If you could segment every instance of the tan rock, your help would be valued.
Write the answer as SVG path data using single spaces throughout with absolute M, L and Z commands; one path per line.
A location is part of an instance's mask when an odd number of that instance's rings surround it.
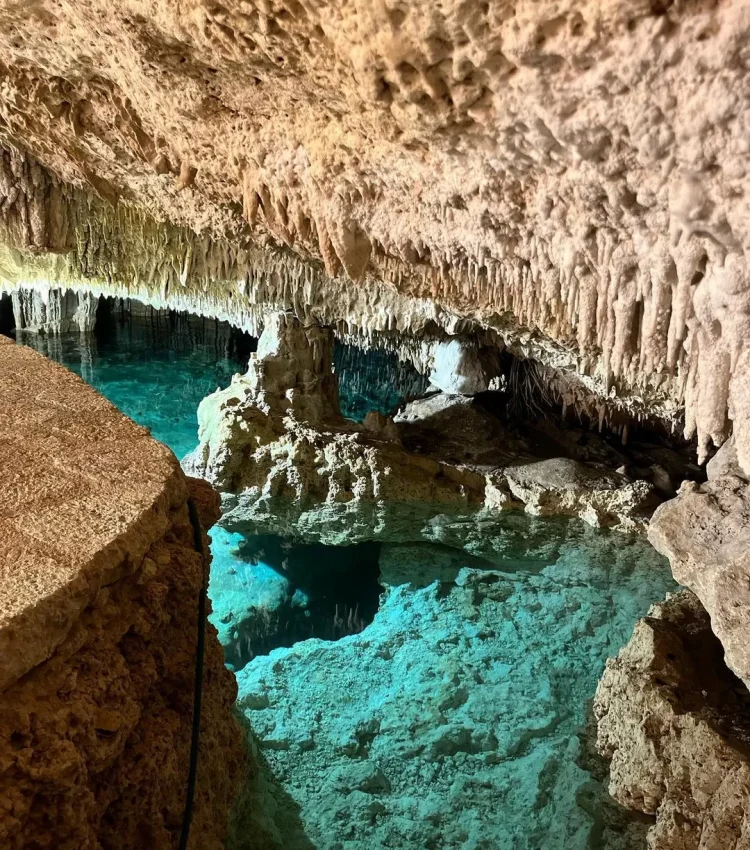
M 193 494 L 207 523 L 215 519 L 216 502 L 204 482 L 187 482 L 172 454 L 76 376 L 25 347 L 0 336 L 0 440 L 4 447 L 0 494 L 0 740 L 0 846 L 20 850 L 43 847 L 65 850 L 106 847 L 116 850 L 174 850 L 184 815 L 191 736 L 196 658 L 198 593 L 207 563 L 196 551 L 186 500 Z M 221 850 L 228 831 L 229 813 L 247 770 L 242 734 L 231 712 L 237 686 L 225 667 L 215 631 L 207 624 L 200 761 L 190 847 Z
M 750 684 L 750 484 L 737 465 L 735 448 L 731 440 L 719 452 L 709 465 L 709 479 L 702 487 L 686 481 L 677 498 L 662 505 L 655 513 L 649 528 L 649 538 L 657 550 L 669 558 L 673 573 L 678 582 L 692 590 L 699 598 L 711 617 L 712 629 L 724 646 L 727 664 L 746 684 Z
M 750 847 L 750 693 L 724 664 L 722 646 L 712 633 L 708 615 L 692 592 L 684 591 L 651 608 L 648 615 L 637 623 L 633 636 L 616 659 L 610 659 L 598 687 L 594 708 L 598 721 L 598 748 L 611 762 L 609 791 L 622 806 L 656 817 L 648 833 L 649 850 L 743 850 Z

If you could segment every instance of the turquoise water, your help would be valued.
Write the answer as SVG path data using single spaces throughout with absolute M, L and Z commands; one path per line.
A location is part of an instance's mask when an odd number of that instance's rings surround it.
M 27 335 L 18 341 L 31 346 L 80 375 L 132 419 L 150 429 L 154 437 L 170 447 L 180 459 L 197 446 L 197 408 L 203 397 L 230 383 L 233 373 L 245 371 L 249 351 L 255 349 L 255 340 L 230 328 L 227 324 L 183 315 L 170 318 L 155 313 L 153 317 L 132 317 L 123 321 L 113 318 L 93 336 L 66 335 L 55 338 Z M 427 387 L 427 380 L 408 364 L 400 363 L 395 355 L 379 351 L 366 352 L 337 343 L 334 350 L 335 369 L 338 376 L 341 408 L 346 417 L 360 422 L 370 409 L 388 414 L 407 397 L 420 394 Z
M 123 324 L 115 323 L 106 341 L 98 341 L 95 337 L 73 334 L 51 339 L 27 334 L 19 341 L 32 346 L 81 376 L 133 420 L 150 429 L 153 436 L 168 446 L 180 460 L 197 445 L 197 407 L 204 397 L 229 383 L 234 372 L 244 370 L 240 358 L 227 355 L 223 345 L 217 347 L 214 334 L 171 330 L 168 324 L 134 320 Z
M 643 540 L 596 531 L 576 523 L 549 523 L 550 551 L 542 560 L 530 542 L 510 559 L 482 560 L 447 547 L 422 544 L 342 549 L 295 546 L 279 538 L 244 538 L 217 528 L 212 531 L 214 621 L 239 680 L 239 705 L 258 741 L 262 780 L 249 791 L 254 805 L 238 846 L 244 850 L 466 850 L 616 850 L 645 845 L 642 825 L 608 816 L 601 776 L 590 773 L 590 742 L 583 733 L 590 701 L 605 661 L 629 639 L 634 622 L 673 585 L 666 562 Z M 181 457 L 196 446 L 198 402 L 244 368 L 249 342 L 215 322 L 135 320 L 100 328 L 99 338 L 28 339 L 41 351 L 72 369 Z M 391 357 L 336 351 L 343 408 L 355 419 L 373 407 L 387 411 L 422 383 Z M 350 585 L 346 597 L 330 597 L 319 581 L 329 569 L 341 577 L 358 570 L 363 579 Z M 373 603 L 378 572 L 386 590 L 376 614 Z M 270 640 L 251 643 L 264 628 L 275 630 Z

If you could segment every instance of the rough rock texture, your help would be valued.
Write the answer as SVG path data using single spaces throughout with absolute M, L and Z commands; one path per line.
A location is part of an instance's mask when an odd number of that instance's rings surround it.
M 200 445 L 182 462 L 186 470 L 206 477 L 222 493 L 223 526 L 242 531 L 268 531 L 340 544 L 399 532 L 409 534 L 426 519 L 447 508 L 458 513 L 473 513 L 482 505 L 484 476 L 404 452 L 399 443 L 376 438 L 372 432 L 344 420 L 338 409 L 336 382 L 331 367 L 333 339 L 331 333 L 315 326 L 307 329 L 291 315 L 278 315 L 266 327 L 245 376 L 236 375 L 229 387 L 206 398 L 198 409 Z
M 644 526 L 651 486 L 569 461 L 561 484 L 559 468 L 550 478 L 547 462 L 529 469 L 500 466 L 497 454 L 485 458 L 482 464 L 459 463 L 403 449 L 392 423 L 369 420 L 363 428 L 344 420 L 338 411 L 335 377 L 331 370 L 332 335 L 286 314 L 273 317 L 267 324 L 245 376 L 235 375 L 230 386 L 204 399 L 198 410 L 200 444 L 182 463 L 187 472 L 205 477 L 222 493 L 224 527 L 250 533 L 274 533 L 340 545 L 373 539 L 407 542 L 421 539 L 440 540 L 445 525 L 456 519 L 480 523 L 496 522 L 500 511 L 524 508 L 531 514 L 579 515 L 594 524 Z M 499 458 L 513 456 L 501 448 Z M 413 432 L 414 417 L 406 417 Z
M 77 331 L 82 333 L 91 332 L 95 326 L 98 297 L 88 292 L 77 293 L 58 289 L 43 290 L 27 289 L 12 292 L 13 311 L 16 330 L 36 333 L 55 334 Z
M 639 621 L 631 639 L 616 658 L 609 661 L 597 691 L 595 710 L 598 720 L 598 747 L 611 762 L 610 791 L 620 804 L 656 817 L 647 837 L 649 850 L 744 850 L 750 846 L 750 693 L 725 665 L 721 645 L 712 632 L 708 615 L 691 591 L 684 591 L 653 607 L 645 618 Z
M 246 846 L 266 850 L 374 850 L 439 847 L 454 850 L 588 850 L 593 847 L 644 847 L 639 823 L 627 826 L 641 842 L 626 843 L 603 823 L 599 785 L 576 763 L 586 704 L 607 654 L 622 643 L 635 617 L 645 612 L 651 598 L 671 585 L 665 562 L 641 539 L 595 531 L 573 521 L 579 531 L 546 536 L 558 542 L 558 551 L 543 558 L 519 535 L 517 548 L 486 562 L 444 547 L 383 545 L 380 571 L 387 591 L 373 623 L 360 634 L 333 643 L 310 640 L 254 660 L 238 675 L 239 705 L 255 734 L 269 780 L 257 793 L 269 818 L 264 831 L 254 824 Z
M 489 387 L 492 376 L 480 359 L 477 345 L 459 339 L 455 339 L 437 346 L 434 355 L 434 365 L 429 377 L 431 384 L 445 393 L 454 394 L 473 395 L 486 391 Z
M 735 446 L 731 440 L 717 454 L 708 467 L 709 481 L 701 486 L 689 483 L 684 484 L 677 498 L 661 506 L 654 515 L 649 530 L 649 537 L 654 546 L 669 558 L 675 579 L 695 593 L 710 615 L 712 628 L 724 646 L 727 665 L 750 687 L 750 483 L 737 464 Z
M 100 850 L 176 849 L 184 810 L 191 733 L 198 591 L 205 564 L 196 551 L 185 499 L 193 495 L 206 527 L 217 519 L 217 498 L 202 481 L 186 481 L 173 455 L 71 373 L 22 346 L 0 337 L 0 432 L 4 461 L 0 489 L 0 573 L 3 585 L 0 626 L 0 845 L 11 849 Z M 221 850 L 228 826 L 228 815 L 246 770 L 243 742 L 231 709 L 236 691 L 212 627 L 207 627 L 202 734 L 196 802 L 190 846 L 196 850 Z
M 248 305 L 257 297 L 253 279 L 231 272 L 241 242 L 282 246 L 260 268 L 261 290 L 274 263 L 296 269 L 289 285 L 303 305 L 306 282 L 324 269 L 337 278 L 330 302 L 358 299 L 371 305 L 388 288 L 452 318 L 539 337 L 541 350 L 573 376 L 580 365 L 602 399 L 612 390 L 623 405 L 674 415 L 685 404 L 687 431 L 699 433 L 700 451 L 726 437 L 733 419 L 741 464 L 750 465 L 748 338 L 747 48 L 750 14 L 744 0 L 686 3 L 531 0 L 359 4 L 294 0 L 275 3 L 132 0 L 117 6 L 103 0 L 40 1 L 32 8 L 6 0 L 0 8 L 2 140 L 37 157 L 65 181 L 98 196 L 91 215 L 128 220 L 132 203 L 205 234 L 205 240 L 186 238 L 160 258 L 162 283 L 178 288 L 212 254 L 221 280 L 234 280 Z M 59 249 L 64 217 L 59 191 L 47 195 L 37 172 L 28 191 L 23 187 L 17 227 L 28 249 Z M 72 227 L 78 260 L 98 254 L 107 280 L 128 281 L 132 257 L 89 239 L 86 223 Z M 19 198 L 19 181 L 3 179 L 6 216 Z M 207 246 L 211 234 L 229 238 L 230 250 Z

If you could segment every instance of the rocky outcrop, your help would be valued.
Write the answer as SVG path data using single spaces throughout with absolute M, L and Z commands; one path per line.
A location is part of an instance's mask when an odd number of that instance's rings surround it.
M 0 845 L 16 849 L 47 847 L 65 850 L 106 847 L 115 850 L 175 850 L 182 828 L 187 790 L 196 664 L 198 593 L 209 563 L 197 550 L 186 499 L 193 498 L 205 528 L 217 519 L 217 498 L 203 482 L 186 480 L 172 454 L 71 373 L 26 348 L 0 337 L 0 436 L 6 448 L 0 490 L 0 568 L 4 583 L 0 616 Z M 218 850 L 224 846 L 230 811 L 248 769 L 241 732 L 231 712 L 236 692 L 213 629 L 207 625 L 199 766 L 190 847 Z
M 620 804 L 655 817 L 655 823 L 649 830 L 648 845 L 651 850 L 724 850 L 750 847 L 750 693 L 725 665 L 722 646 L 713 634 L 709 617 L 694 594 L 686 590 L 651 608 L 647 617 L 639 621 L 629 642 L 608 664 L 597 691 L 595 710 L 598 720 L 598 745 L 602 754 L 611 761 L 609 791 Z
M 82 333 L 93 331 L 95 325 L 98 297 L 84 291 L 77 293 L 69 290 L 53 289 L 42 290 L 30 289 L 20 289 L 12 293 L 13 312 L 16 330 L 20 331 L 53 335 L 75 331 Z
M 476 342 L 462 339 L 454 339 L 436 346 L 433 355 L 434 362 L 433 369 L 429 376 L 431 384 L 443 392 L 451 394 L 474 395 L 488 390 L 493 376 L 487 364 L 482 362 Z
M 592 390 L 603 406 L 658 412 L 675 422 L 684 407 L 688 434 L 698 433 L 701 457 L 734 426 L 741 463 L 750 464 L 747 325 L 746 43 L 750 25 L 744 0 L 711 3 L 522 1 L 509 4 L 419 2 L 362 8 L 345 2 L 261 4 L 228 0 L 217 5 L 136 2 L 116 9 L 104 0 L 39 1 L 33 15 L 8 2 L 1 8 L 2 142 L 32 155 L 91 202 L 90 218 L 134 220 L 138 206 L 206 238 L 183 240 L 181 254 L 162 227 L 154 246 L 170 242 L 169 255 L 153 250 L 145 274 L 176 290 L 207 265 L 240 290 L 239 306 L 257 303 L 253 276 L 231 274 L 235 252 L 249 243 L 260 255 L 260 291 L 273 277 L 268 266 L 287 267 L 289 295 L 303 305 L 309 278 L 330 277 L 330 304 L 362 300 L 393 327 L 407 314 L 378 306 L 378 296 L 395 292 L 418 310 L 506 332 L 512 344 L 532 337 L 547 362 Z M 132 281 L 133 241 L 124 253 L 96 238 L 97 225 L 72 228 L 79 238 L 62 241 L 65 191 L 47 192 L 41 174 L 34 170 L 22 200 L 16 173 L 2 178 L 5 214 L 19 210 L 11 229 L 29 251 L 68 249 L 90 271 L 106 270 L 105 281 Z M 207 247 L 210 236 L 229 239 L 227 251 Z M 196 303 L 215 297 L 196 285 L 190 292 Z
M 668 557 L 676 580 L 694 592 L 710 615 L 712 628 L 724 647 L 727 664 L 746 684 L 750 685 L 750 481 L 738 466 L 735 443 L 731 441 L 725 445 L 708 465 L 709 480 L 701 486 L 688 482 L 683 485 L 677 498 L 664 504 L 655 513 L 649 529 L 649 537 L 655 548 Z
M 508 451 L 485 455 L 480 463 L 463 462 L 423 452 L 405 450 L 393 422 L 368 419 L 362 427 L 343 419 L 338 410 L 335 379 L 331 369 L 331 332 L 303 325 L 290 314 L 277 315 L 266 326 L 246 375 L 235 375 L 230 386 L 204 399 L 198 410 L 200 446 L 182 462 L 187 472 L 205 477 L 222 493 L 223 526 L 250 533 L 274 533 L 339 545 L 374 539 L 407 542 L 420 539 L 439 540 L 452 519 L 476 523 L 498 522 L 500 511 L 524 509 L 535 515 L 579 516 L 595 524 L 642 527 L 646 518 L 651 486 L 570 461 L 565 467 L 565 481 L 561 483 L 559 468 L 553 476 L 546 463 L 528 468 L 500 465 L 498 457 L 510 458 Z M 415 415 L 404 414 L 414 443 Z M 458 420 L 469 409 L 464 402 L 457 401 Z
M 397 442 L 374 438 L 372 431 L 346 421 L 339 412 L 337 386 L 332 367 L 332 333 L 315 326 L 305 326 L 290 314 L 276 314 L 267 324 L 245 375 L 235 375 L 230 386 L 204 399 L 198 410 L 200 446 L 182 463 L 186 469 L 206 477 L 222 494 L 224 513 L 222 524 L 235 528 L 263 520 L 274 522 L 277 533 L 304 534 L 307 518 L 320 511 L 313 534 L 321 533 L 325 542 L 351 542 L 383 525 L 385 505 L 412 502 L 415 510 L 431 511 L 430 506 L 453 503 L 459 510 L 479 498 L 484 485 L 481 475 L 446 467 L 442 477 L 440 464 L 425 458 L 410 458 Z
M 708 481 L 702 485 L 686 480 L 677 497 L 659 507 L 650 522 L 649 538 L 657 550 L 668 557 L 676 580 L 690 589 L 654 607 L 636 627 L 633 637 L 617 658 L 609 663 L 597 693 L 599 750 L 611 761 L 610 792 L 625 806 L 657 817 L 648 837 L 652 850 L 715 850 L 750 847 L 750 696 L 746 687 L 750 681 L 750 595 L 750 483 L 739 466 L 734 440 L 728 441 L 708 464 Z

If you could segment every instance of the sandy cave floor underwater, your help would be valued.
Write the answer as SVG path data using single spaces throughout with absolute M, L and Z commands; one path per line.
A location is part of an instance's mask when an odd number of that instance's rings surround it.
M 507 528 L 459 549 L 429 544 L 362 544 L 356 547 L 305 546 L 270 536 L 242 537 L 217 527 L 212 532 L 211 614 L 239 684 L 239 709 L 253 731 L 263 772 L 250 794 L 236 843 L 249 850 L 347 850 L 473 848 L 488 850 L 596 850 L 645 847 L 645 823 L 623 815 L 603 793 L 603 770 L 586 730 L 588 707 L 605 662 L 629 639 L 635 620 L 674 586 L 667 562 L 643 539 L 592 529 L 577 521 L 545 521 L 509 514 Z M 72 336 L 23 339 L 71 368 L 181 457 L 197 445 L 197 403 L 244 366 L 237 346 L 212 323 L 187 319 L 175 325 L 134 318 L 99 329 L 96 340 Z M 423 389 L 423 380 L 384 354 L 367 355 L 340 348 L 337 357 L 343 412 L 360 420 L 371 407 L 387 413 L 406 395 Z

